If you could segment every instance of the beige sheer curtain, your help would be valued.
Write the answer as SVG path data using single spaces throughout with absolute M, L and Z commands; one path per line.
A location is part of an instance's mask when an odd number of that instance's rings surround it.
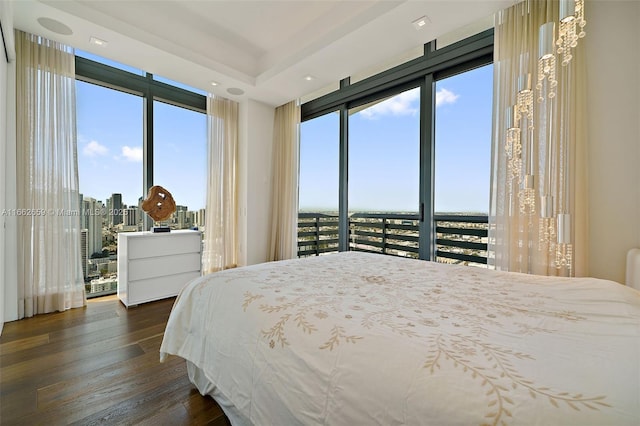
M 572 59 L 565 65 L 566 56 L 558 54 L 556 43 L 559 31 L 559 4 L 555 1 L 525 1 L 501 12 L 496 16 L 494 63 L 494 118 L 489 239 L 490 264 L 497 269 L 544 275 L 578 276 L 587 275 L 587 182 L 586 161 L 587 143 L 585 115 L 586 95 L 584 56 L 584 44 L 589 38 L 580 38 L 576 47 L 571 49 Z M 543 31 L 539 28 L 549 22 Z
M 300 108 L 296 100 L 276 108 L 274 122 L 272 192 L 271 225 L 269 261 L 296 258 L 297 252 L 298 184 L 299 142 Z
M 238 103 L 224 98 L 209 95 L 207 99 L 208 129 L 208 170 L 203 259 L 203 273 L 210 273 L 237 266 L 237 163 L 238 129 Z
M 16 31 L 17 147 L 18 259 L 18 313 L 20 318 L 82 306 L 86 303 L 81 262 L 81 247 L 76 136 L 75 81 L 75 62 L 73 49 L 41 37 Z

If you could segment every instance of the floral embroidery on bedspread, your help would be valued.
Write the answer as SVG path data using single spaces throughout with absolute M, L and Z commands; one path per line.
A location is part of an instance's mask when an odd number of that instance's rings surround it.
M 505 424 L 512 413 L 516 388 L 532 399 L 545 399 L 554 407 L 575 410 L 596 410 L 609 406 L 602 395 L 589 396 L 578 393 L 553 390 L 519 373 L 516 362 L 536 362 L 532 355 L 491 343 L 493 333 L 510 333 L 517 335 L 553 334 L 557 325 L 584 321 L 584 317 L 575 312 L 553 309 L 552 298 L 537 289 L 535 277 L 522 276 L 518 283 L 507 282 L 501 275 L 457 267 L 445 267 L 417 261 L 402 261 L 376 256 L 360 258 L 338 257 L 334 262 L 310 261 L 301 270 L 296 262 L 283 263 L 279 268 L 254 276 L 245 274 L 242 278 L 252 280 L 259 285 L 243 292 L 243 311 L 257 310 L 264 316 L 265 326 L 260 333 L 272 349 L 289 346 L 288 336 L 294 333 L 318 337 L 318 350 L 334 351 L 339 345 L 355 344 L 366 339 L 367 331 L 376 330 L 424 342 L 425 371 L 432 375 L 446 363 L 473 379 L 485 394 L 487 405 L 486 424 Z
M 536 385 L 536 383 L 520 374 L 512 362 L 513 359 L 534 359 L 527 354 L 518 352 L 462 335 L 438 335 L 433 337 L 430 347 L 427 361 L 424 366 L 433 374 L 435 370 L 441 368 L 441 362 L 448 362 L 453 364 L 456 369 L 460 369 L 479 383 L 488 400 L 487 404 L 488 410 L 485 416 L 488 425 L 506 424 L 506 418 L 513 417 L 511 410 L 515 404 L 512 392 L 521 387 L 527 390 L 529 395 L 532 399 L 543 398 L 547 399 L 551 405 L 557 408 L 564 405 L 579 412 L 581 408 L 595 410 L 601 407 L 611 407 L 604 401 L 605 396 L 588 397 L 580 393 L 574 393 L 554 391 L 548 387 Z

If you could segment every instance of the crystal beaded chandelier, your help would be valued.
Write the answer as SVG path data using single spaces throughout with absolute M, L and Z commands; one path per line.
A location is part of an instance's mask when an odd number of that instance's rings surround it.
M 508 194 L 516 195 L 520 214 L 529 216 L 529 227 L 537 220 L 538 250 L 547 250 L 553 265 L 571 275 L 573 270 L 573 254 L 571 217 L 569 205 L 568 178 L 568 166 L 569 130 L 565 123 L 558 127 L 570 115 L 569 104 L 557 98 L 556 94 L 561 92 L 558 84 L 568 84 L 569 74 L 567 70 L 572 58 L 572 53 L 580 38 L 585 37 L 584 0 L 560 0 L 558 15 L 559 22 L 552 21 L 552 10 L 548 9 L 547 22 L 540 26 L 538 33 L 538 48 L 537 63 L 529 65 L 529 51 L 524 44 L 520 57 L 515 104 L 506 110 L 505 154 L 507 161 Z M 532 71 L 535 75 L 535 92 L 532 87 Z M 558 61 L 562 66 L 562 73 L 557 67 Z M 534 106 L 534 96 L 538 102 Z
M 560 4 L 559 15 L 560 21 L 558 38 L 555 44 L 558 46 L 557 53 L 562 55 L 562 65 L 567 65 L 572 58 L 571 50 L 577 46 L 579 38 L 583 38 L 586 34 L 584 28 L 586 25 L 586 21 L 584 18 L 584 0 L 561 0 Z

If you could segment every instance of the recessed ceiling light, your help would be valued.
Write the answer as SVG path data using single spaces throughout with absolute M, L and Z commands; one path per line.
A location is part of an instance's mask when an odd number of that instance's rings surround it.
M 416 29 L 417 30 L 419 30 L 425 27 L 430 21 L 430 20 L 426 15 L 419 18 L 412 23 Z
M 37 20 L 40 25 L 49 30 L 55 33 L 63 35 L 70 35 L 74 33 L 71 28 L 61 22 L 54 19 L 49 18 L 45 17 L 41 17 L 37 19 Z
M 302 78 L 307 81 L 311 81 L 315 79 L 316 78 L 311 75 L 307 75 Z
M 106 47 L 108 44 L 108 42 L 106 41 L 93 36 L 91 37 L 90 38 L 90 43 L 101 47 Z
M 229 88 L 228 87 L 227 92 L 233 95 L 240 95 L 244 94 L 244 90 L 243 90 L 239 88 Z
M 211 86 L 217 86 L 220 84 L 216 81 L 212 81 L 210 82 Z

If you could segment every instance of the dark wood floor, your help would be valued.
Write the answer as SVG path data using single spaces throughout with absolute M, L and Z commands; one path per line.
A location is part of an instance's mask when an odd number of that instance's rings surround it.
M 230 425 L 220 408 L 210 397 L 201 397 L 188 380 L 184 360 L 173 356 L 165 363 L 159 363 L 159 349 L 167 320 L 174 298 L 141 305 L 127 310 L 114 295 L 90 300 L 85 308 L 74 309 L 61 313 L 47 314 L 5 324 L 0 343 L 0 424 L 5 425 L 127 424 L 164 425 Z

